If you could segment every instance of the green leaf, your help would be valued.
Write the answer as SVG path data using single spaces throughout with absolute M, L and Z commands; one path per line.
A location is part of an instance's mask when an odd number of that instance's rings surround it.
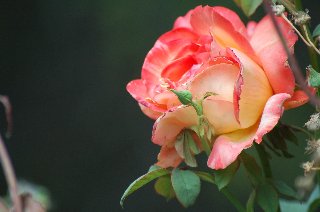
M 290 197 L 296 199 L 297 199 L 297 193 L 290 187 L 284 182 L 282 181 L 275 180 L 274 179 L 273 184 L 279 193 L 288 197 Z
M 137 179 L 132 183 L 129 186 L 125 191 L 122 197 L 121 196 L 120 205 L 123 207 L 124 200 L 131 194 L 137 190 L 151 181 L 159 177 L 170 174 L 170 173 L 168 170 L 164 169 L 156 169 L 158 170 L 151 171 L 144 175 L 143 175 Z
M 240 165 L 239 161 L 237 159 L 236 161 L 229 165 L 229 166 L 222 170 L 219 170 L 215 171 L 214 176 L 215 174 L 215 178 L 216 186 L 217 184 L 219 190 L 220 190 L 227 186 L 231 181 L 233 177 L 237 171 Z
M 253 190 L 250 195 L 246 205 L 246 211 L 249 212 L 254 212 L 254 204 L 255 202 L 256 192 L 257 191 Z
M 195 174 L 198 175 L 201 180 L 212 184 L 215 184 L 215 181 L 214 176 L 206 172 L 200 171 L 194 171 Z
M 289 126 L 284 125 L 280 125 L 279 127 L 279 131 L 282 137 L 291 142 L 295 144 L 296 145 L 300 144 L 298 143 L 298 139 L 294 133 Z
M 184 129 L 179 135 L 175 143 L 175 148 L 179 156 L 184 159 L 185 162 L 188 166 L 193 167 L 197 167 L 197 162 L 193 154 L 194 153 L 198 154 L 200 151 L 195 142 L 189 130 Z
M 318 24 L 314 30 L 312 34 L 313 37 L 317 37 L 320 36 L 320 24 Z
M 273 146 L 275 148 L 281 150 L 287 150 L 287 145 L 284 139 L 281 135 L 277 127 L 272 130 L 272 131 L 267 134 L 267 136 L 269 140 Z
M 317 209 L 320 209 L 320 198 L 318 198 L 314 200 L 309 207 L 308 212 L 313 212 L 320 211 Z
M 194 156 L 191 152 L 189 144 L 189 140 L 185 140 L 184 143 L 184 150 L 185 162 L 188 166 L 193 167 L 197 167 L 197 162 Z
M 261 4 L 263 0 L 234 0 L 234 1 L 243 11 L 247 16 L 251 16 Z
M 257 202 L 264 211 L 273 212 L 277 212 L 278 210 L 279 204 L 279 200 L 277 192 L 273 187 L 272 185 L 265 183 L 264 184 L 260 184 L 257 188 L 257 194 L 256 198 Z
M 287 144 L 285 140 L 285 137 L 281 134 L 279 125 L 278 127 L 277 125 L 272 131 L 267 134 L 268 139 L 271 144 L 272 144 L 274 148 L 280 150 L 283 156 L 287 158 L 291 158 L 294 156 L 288 152 L 287 149 Z
M 185 158 L 184 151 L 184 139 L 185 141 L 184 131 L 178 135 L 175 143 L 175 148 L 179 156 L 184 159 Z
M 266 141 L 264 141 L 263 144 L 264 145 L 269 149 L 275 154 L 280 157 L 283 156 L 275 149 Z
M 159 177 L 156 182 L 154 186 L 155 189 L 158 194 L 164 197 L 168 201 L 174 198 L 175 197 L 175 193 L 172 186 L 171 179 L 169 175 L 164 175 L 166 176 Z
M 195 201 L 200 192 L 201 183 L 200 182 L 200 178 L 196 174 L 189 170 L 184 170 L 174 169 L 172 172 L 171 179 L 174 190 L 176 194 L 176 196 L 179 201 L 184 207 L 188 207 L 194 204 Z
M 178 91 L 177 91 L 173 89 L 171 89 L 171 90 L 178 98 L 180 102 L 184 105 L 190 105 L 192 102 L 192 96 L 191 92 L 186 90 Z
M 152 167 L 151 165 L 148 171 L 149 172 L 154 171 L 160 169 L 161 169 L 161 167 L 156 165 L 152 165 Z
M 247 174 L 252 184 L 256 186 L 260 184 L 264 181 L 263 178 L 261 169 L 257 163 L 255 159 L 255 158 L 244 152 L 242 152 L 240 156 L 241 159 L 245 168 Z
M 187 138 L 188 144 L 189 146 L 191 151 L 195 154 L 199 154 L 201 151 L 193 138 L 193 137 L 190 131 L 187 131 L 186 140 Z
M 313 70 L 312 66 L 308 66 L 307 68 L 308 72 L 308 83 L 313 87 L 319 87 L 320 85 L 320 73 L 318 73 L 314 68 Z

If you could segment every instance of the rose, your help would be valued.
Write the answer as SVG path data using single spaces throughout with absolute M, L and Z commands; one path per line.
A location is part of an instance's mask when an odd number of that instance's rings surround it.
M 269 16 L 264 17 L 259 23 L 251 22 L 246 27 L 235 13 L 228 9 L 221 7 L 199 6 L 176 20 L 173 29 L 160 37 L 148 54 L 143 65 L 141 79 L 130 82 L 127 86 L 127 91 L 138 101 L 143 113 L 156 120 L 153 129 L 152 141 L 162 147 L 158 157 L 158 165 L 165 167 L 176 167 L 184 159 L 177 149 L 176 140 L 185 129 L 194 129 L 193 127 L 199 125 L 196 111 L 190 106 L 182 106 L 176 96 L 169 89 L 190 91 L 195 101 L 200 101 L 207 92 L 212 92 L 216 94 L 203 100 L 203 112 L 213 137 L 211 138 L 212 150 L 207 164 L 212 169 L 223 169 L 234 161 L 243 149 L 250 147 L 255 142 L 260 143 L 264 135 L 274 128 L 283 112 L 284 107 L 288 109 L 299 106 L 308 101 L 307 96 L 301 90 L 295 90 L 295 80 L 287 61 L 287 57 Z M 286 41 L 292 52 L 297 36 L 286 22 L 281 18 L 276 18 Z

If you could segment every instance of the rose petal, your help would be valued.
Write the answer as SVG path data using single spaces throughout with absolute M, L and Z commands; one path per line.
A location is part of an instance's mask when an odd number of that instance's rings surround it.
M 207 92 L 211 92 L 216 93 L 220 100 L 223 100 L 231 102 L 233 101 L 233 96 L 234 86 L 239 70 L 238 65 L 230 64 L 230 60 L 223 60 L 217 62 L 217 64 L 212 65 L 204 69 L 201 73 L 197 74 L 189 85 L 189 89 L 193 95 L 194 99 L 202 99 Z
M 250 41 L 251 44 L 256 53 L 259 57 L 270 83 L 275 93 L 287 93 L 292 95 L 294 90 L 295 84 L 295 80 L 293 75 L 289 67 L 285 64 L 287 60 L 287 56 L 277 33 L 275 30 L 271 20 L 269 16 L 265 16 L 257 25 Z M 281 17 L 279 17 L 276 19 L 281 29 L 283 35 L 286 41 L 289 48 L 293 49 L 293 45 L 298 40 L 297 36 L 292 29 L 289 24 L 284 21 Z
M 139 80 L 134 80 L 128 83 L 127 86 L 127 90 L 131 95 L 134 99 L 135 99 L 142 105 L 156 112 L 165 112 L 168 106 L 158 103 L 151 99 L 152 95 L 149 94 L 155 85 L 152 84 L 145 80 L 143 80 L 137 79 Z M 146 114 L 149 116 L 149 110 Z
M 188 128 L 190 127 L 198 124 L 198 117 L 194 108 L 190 106 L 180 106 L 176 108 L 171 110 L 170 110 L 163 115 L 157 119 L 153 127 L 152 138 L 153 143 L 157 144 L 162 146 L 175 141 L 177 136 L 184 128 Z
M 258 122 L 254 125 L 249 128 L 235 131 L 231 133 L 225 134 L 218 137 L 214 143 L 212 150 L 207 163 L 208 167 L 215 169 L 224 169 L 233 162 L 234 162 L 243 149 L 249 148 L 252 144 L 254 140 L 259 144 L 262 140 L 263 135 L 271 131 L 278 122 L 282 114 L 283 110 L 283 103 L 291 96 L 287 94 L 283 93 L 282 94 L 278 94 L 271 96 L 265 106 L 260 122 Z
M 190 18 L 193 12 L 193 10 L 189 10 L 185 16 L 181 16 L 177 18 L 174 24 L 174 29 L 179 28 L 183 28 L 192 29 L 190 22 Z
M 213 97 L 209 97 L 203 101 L 203 108 L 204 114 L 207 119 L 214 129 L 214 135 L 218 135 L 231 132 L 240 129 L 240 126 L 235 117 L 233 111 L 233 103 L 228 101 L 219 100 L 215 99 L 215 96 L 211 96 Z
M 300 90 L 298 90 L 294 92 L 292 97 L 286 101 L 284 105 L 285 109 L 290 109 L 298 107 L 308 102 L 309 100 L 309 98 L 304 91 Z
M 247 129 L 239 130 L 226 134 L 219 136 L 216 140 L 214 144 L 210 155 L 207 162 L 208 167 L 215 169 L 223 169 L 225 168 L 237 159 L 238 155 L 240 154 L 242 150 L 248 148 L 252 145 L 257 128 L 257 124 Z
M 163 168 L 174 167 L 174 168 L 178 166 L 182 161 L 183 160 L 178 154 L 174 146 L 175 145 L 171 146 L 163 145 L 165 146 L 162 146 L 159 154 L 158 155 L 158 162 L 155 164 Z
M 281 94 L 276 94 L 271 97 L 270 98 L 266 104 L 264 109 L 258 129 L 256 133 L 255 140 L 258 144 L 262 141 L 262 137 L 266 134 L 271 131 L 278 122 L 284 110 L 284 109 L 283 105 L 285 101 L 291 97 L 289 94 L 283 93 L 279 93 Z
M 142 69 L 142 79 L 144 79 L 154 83 L 158 83 L 159 79 L 161 78 L 161 74 L 164 69 L 175 60 L 181 57 L 190 55 L 193 52 L 198 50 L 198 46 L 187 40 L 174 40 L 167 43 L 160 42 L 154 47 L 150 50 L 145 59 Z
M 256 27 L 257 23 L 253 21 L 249 21 L 251 22 L 248 22 L 247 27 L 247 33 L 249 38 L 251 38 L 252 37 Z
M 162 112 L 158 112 L 151 109 L 141 104 L 139 104 L 140 108 L 141 108 L 142 112 L 150 118 L 154 120 L 155 120 L 161 116 L 162 115 L 164 114 Z
M 167 78 L 174 82 L 179 80 L 188 70 L 190 70 L 193 65 L 197 63 L 196 61 L 192 55 L 190 55 L 176 60 L 170 64 L 162 71 L 161 75 L 163 78 Z
M 242 128 L 246 128 L 251 126 L 256 123 L 260 116 L 267 101 L 272 94 L 272 89 L 270 85 L 267 77 L 263 70 L 252 60 L 246 55 L 240 51 L 232 49 L 233 54 L 237 57 L 242 66 L 242 70 L 239 74 L 238 79 L 235 85 L 234 95 L 234 99 L 235 113 L 237 118 L 237 111 L 239 111 L 239 118 L 240 124 Z
M 179 29 L 174 29 L 160 36 L 157 41 L 155 45 L 156 47 L 159 42 L 163 43 L 167 43 L 176 40 L 182 40 L 195 41 L 198 39 L 198 35 L 191 31 L 191 30 L 184 28 L 177 28 Z
M 191 25 L 196 33 L 204 35 L 212 35 L 218 44 L 219 43 L 222 47 L 228 47 L 235 48 L 244 52 L 248 55 L 253 59 L 258 62 L 258 60 L 248 40 L 247 31 L 244 25 L 236 13 L 226 8 L 222 7 L 212 7 L 206 6 L 204 7 L 200 6 L 195 8 L 190 20 Z

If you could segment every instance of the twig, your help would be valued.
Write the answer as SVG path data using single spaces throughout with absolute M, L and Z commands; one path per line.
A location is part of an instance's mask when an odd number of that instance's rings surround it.
M 283 14 L 281 14 L 281 17 L 292 27 L 302 40 L 307 46 L 311 47 L 311 45 L 304 37 L 296 27 L 292 24 L 290 20 L 288 20 L 286 16 Z
M 263 0 L 265 11 L 270 15 L 271 19 L 272 22 L 278 35 L 283 46 L 288 57 L 288 61 L 295 77 L 299 85 L 309 98 L 311 104 L 312 104 L 318 108 L 320 107 L 320 100 L 313 95 L 308 86 L 300 70 L 301 70 L 295 58 L 290 52 L 285 39 L 277 22 L 275 18 L 275 16 L 270 5 L 270 0 Z
M 320 55 L 320 52 L 314 44 L 312 40 L 311 42 L 311 39 L 310 39 L 308 31 L 306 26 L 305 23 L 302 27 L 305 32 L 306 36 L 306 38 L 310 44 L 313 49 Z
M 0 135 L 0 159 L 4 172 L 5 176 L 8 186 L 10 195 L 13 203 L 14 211 L 17 212 L 22 212 L 22 207 L 21 200 L 18 193 L 17 182 L 16 178 L 11 161 L 3 141 L 1 134 Z

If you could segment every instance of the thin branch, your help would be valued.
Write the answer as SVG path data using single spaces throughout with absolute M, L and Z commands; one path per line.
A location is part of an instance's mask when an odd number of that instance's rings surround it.
M 13 167 L 7 151 L 5 146 L 1 134 L 0 137 L 0 159 L 4 172 L 5 176 L 8 186 L 10 195 L 13 203 L 14 211 L 18 212 L 22 212 L 22 207 L 21 200 L 19 196 L 18 191 L 17 182 Z
M 295 31 L 306 45 L 309 47 L 311 47 L 311 45 L 304 37 L 296 27 L 292 24 L 290 20 L 288 20 L 286 16 L 282 13 L 281 16 Z
M 310 39 L 308 31 L 306 26 L 304 23 L 303 27 L 302 25 L 304 32 L 305 30 L 306 38 L 310 44 L 313 49 L 320 55 L 320 52 L 314 44 L 312 40 Z
M 311 104 L 312 104 L 318 108 L 320 107 L 320 100 L 314 96 L 312 92 L 310 91 L 305 79 L 304 78 L 300 70 L 301 70 L 295 58 L 290 52 L 285 39 L 282 33 L 279 25 L 277 22 L 274 14 L 271 7 L 270 0 L 263 0 L 265 11 L 270 15 L 271 19 L 272 22 L 278 35 L 283 46 L 288 57 L 288 61 L 299 86 L 306 93 L 309 98 Z

